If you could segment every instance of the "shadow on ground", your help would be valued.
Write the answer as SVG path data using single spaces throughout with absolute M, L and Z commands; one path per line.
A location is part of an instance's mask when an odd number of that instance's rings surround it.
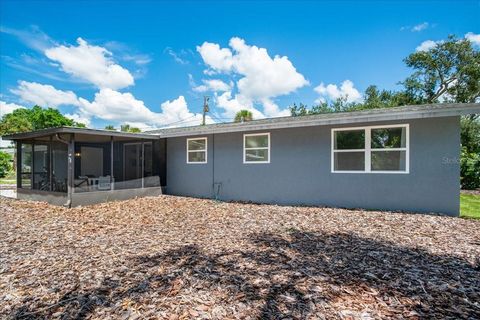
M 137 275 L 133 284 L 125 287 L 124 282 L 132 282 L 119 270 L 117 279 L 107 279 L 99 286 L 90 290 L 73 289 L 52 305 L 34 305 L 27 301 L 10 316 L 16 319 L 32 319 L 58 317 L 64 319 L 86 319 L 98 308 L 111 307 L 126 298 L 136 301 L 150 299 L 149 295 L 155 293 L 156 299 L 169 298 L 171 304 L 179 294 L 184 297 L 201 290 L 209 292 L 213 296 L 223 293 L 222 299 L 217 299 L 215 303 L 227 305 L 243 305 L 249 314 L 256 318 L 280 319 L 285 317 L 296 318 L 306 318 L 310 315 L 329 317 L 354 316 L 396 318 L 410 317 L 417 318 L 480 318 L 480 272 L 478 268 L 459 258 L 446 255 L 435 255 L 420 249 L 413 249 L 347 234 L 332 234 L 306 233 L 294 230 L 285 235 L 265 234 L 253 234 L 243 250 L 207 253 L 201 248 L 193 245 L 180 247 L 157 255 L 136 257 L 129 267 Z

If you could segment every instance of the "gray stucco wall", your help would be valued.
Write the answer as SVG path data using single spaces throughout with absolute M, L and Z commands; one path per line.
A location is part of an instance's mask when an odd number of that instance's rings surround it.
M 459 215 L 459 170 L 460 137 L 459 116 L 447 118 L 433 118 L 394 122 L 370 123 L 364 125 L 375 125 L 409 123 L 410 127 L 410 174 L 354 173 L 331 173 L 331 129 L 343 126 L 324 126 L 271 130 L 271 160 L 269 164 L 243 164 L 243 132 L 208 135 L 208 164 L 186 164 L 186 137 L 167 138 L 167 194 L 214 198 L 214 184 L 220 184 L 219 199 L 283 204 L 306 205 L 321 205 L 339 207 L 396 210 L 419 212 L 437 212 L 452 215 Z

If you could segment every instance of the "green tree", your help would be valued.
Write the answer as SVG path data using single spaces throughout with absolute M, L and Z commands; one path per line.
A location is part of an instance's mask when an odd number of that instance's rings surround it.
M 480 154 L 468 152 L 466 147 L 462 147 L 461 151 L 460 164 L 460 173 L 461 185 L 462 189 L 471 190 L 480 188 Z
M 357 104 L 348 102 L 346 97 L 342 97 L 330 102 L 322 102 L 316 105 L 314 105 L 310 108 L 302 103 L 297 104 L 295 103 L 289 108 L 292 116 L 303 116 L 308 115 L 329 113 L 336 112 L 343 112 L 350 111 L 354 110 L 357 106 Z
M 139 133 L 142 131 L 138 128 L 134 127 L 132 127 L 128 124 L 125 124 L 120 126 L 120 131 L 123 132 L 135 133 Z
M 315 105 L 310 108 L 306 105 L 302 103 L 297 104 L 296 103 L 292 104 L 294 105 L 289 107 L 291 115 L 294 116 L 304 116 L 308 115 L 317 114 L 330 113 L 335 111 L 326 103 L 321 103 L 317 105 Z
M 465 117 L 461 119 L 461 138 L 462 146 L 468 149 L 465 151 L 472 153 L 480 153 L 480 119 L 470 119 L 469 117 Z
M 480 120 L 469 117 L 463 117 L 461 120 L 461 142 L 462 146 L 461 161 L 461 184 L 463 189 L 475 189 L 480 188 Z
M 249 121 L 253 120 L 253 115 L 251 111 L 247 110 L 244 109 L 237 112 L 234 119 L 234 122 L 242 122 Z
M 33 130 L 33 125 L 29 118 L 30 114 L 30 110 L 28 109 L 21 108 L 15 110 L 11 113 L 5 114 L 0 121 L 0 135 L 4 135 L 22 132 L 25 132 Z
M 28 109 L 28 115 L 29 119 L 32 124 L 34 130 L 64 126 L 74 126 L 75 122 L 71 119 L 67 118 L 60 113 L 57 109 L 49 108 L 42 108 L 36 104 L 32 109 Z
M 85 125 L 77 122 L 62 115 L 57 109 L 49 108 L 42 108 L 37 105 L 30 109 L 23 108 L 17 109 L 10 113 L 4 115 L 0 121 L 0 135 L 10 134 L 29 131 L 55 127 L 68 126 L 85 127 Z
M 370 85 L 365 91 L 363 97 L 363 102 L 356 105 L 354 109 L 357 110 L 373 109 L 384 108 L 396 107 L 405 105 L 414 104 L 415 102 L 414 98 L 409 94 L 407 92 L 401 91 L 380 90 L 374 85 Z
M 480 96 L 480 51 L 474 49 L 471 42 L 466 39 L 458 39 L 452 35 L 445 41 L 440 41 L 436 43 L 434 47 L 426 51 L 419 51 L 411 54 L 404 60 L 407 66 L 415 70 L 403 83 L 406 92 L 414 98 L 416 103 L 454 102 L 463 103 L 472 103 L 478 100 Z
M 0 178 L 4 178 L 12 168 L 12 158 L 10 154 L 6 153 L 7 152 L 0 151 Z
M 116 131 L 115 127 L 112 125 L 106 125 L 104 129 L 106 130 L 115 131 Z

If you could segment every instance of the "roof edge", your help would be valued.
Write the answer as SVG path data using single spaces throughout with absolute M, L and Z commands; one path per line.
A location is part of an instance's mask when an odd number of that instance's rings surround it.
M 379 109 L 337 113 L 333 114 L 313 115 L 292 117 L 272 118 L 267 120 L 275 119 L 269 123 L 264 119 L 253 121 L 246 123 L 228 123 L 221 125 L 217 125 L 213 124 L 204 126 L 178 128 L 159 130 L 157 132 L 151 131 L 152 134 L 156 134 L 163 138 L 188 136 L 223 133 L 252 131 L 304 127 L 324 125 L 335 125 L 350 124 L 383 121 L 389 121 L 439 117 L 456 116 L 480 113 L 480 103 L 474 103 L 470 104 L 448 104 L 426 105 L 419 105 Z
M 42 129 L 33 131 L 17 133 L 3 136 L 1 138 L 4 140 L 16 140 L 23 139 L 36 138 L 48 135 L 59 133 L 74 133 L 92 135 L 110 136 L 117 137 L 148 139 L 159 139 L 160 136 L 146 133 L 136 133 L 122 132 L 110 130 L 93 129 L 85 128 L 63 126 L 62 127 L 58 127 Z

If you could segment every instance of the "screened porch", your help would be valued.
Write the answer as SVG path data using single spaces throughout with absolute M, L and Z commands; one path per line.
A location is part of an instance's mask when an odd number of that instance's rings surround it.
M 123 199 L 129 194 L 127 190 L 136 189 L 131 195 L 141 195 L 138 189 L 160 188 L 165 185 L 165 140 L 152 135 L 126 133 L 111 131 L 74 128 L 57 128 L 13 135 L 6 137 L 16 141 L 17 151 L 17 192 L 19 196 L 28 194 L 66 196 L 71 204 L 82 198 L 79 204 L 102 201 L 97 199 L 115 199 L 117 194 Z M 87 194 L 93 194 L 90 199 Z

